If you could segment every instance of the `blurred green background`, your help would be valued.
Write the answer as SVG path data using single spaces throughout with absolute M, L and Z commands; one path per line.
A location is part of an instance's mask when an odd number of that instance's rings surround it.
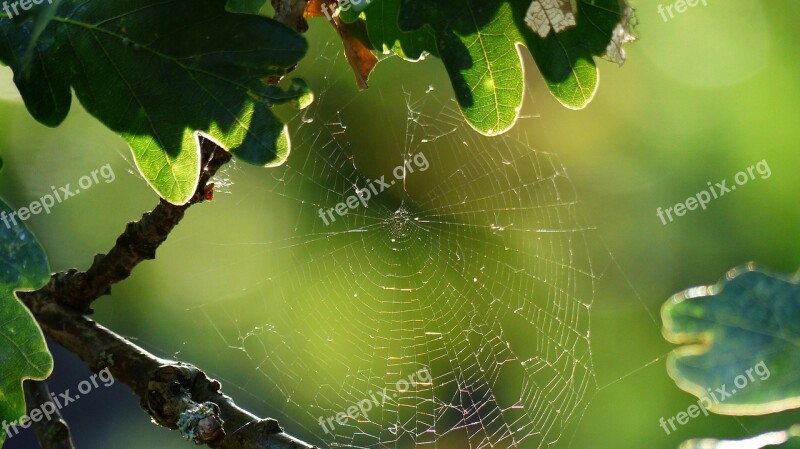
M 796 23 L 800 17 L 800 4 L 793 2 L 710 1 L 664 22 L 654 1 L 637 1 L 640 42 L 629 46 L 625 68 L 600 60 L 601 84 L 595 100 L 583 111 L 568 111 L 551 98 L 526 51 L 527 96 L 522 119 L 511 133 L 530 143 L 531 148 L 556 155 L 566 168 L 585 220 L 597 229 L 586 237 L 593 239 L 592 269 L 597 278 L 592 314 L 591 342 L 597 391 L 589 394 L 586 412 L 579 412 L 557 447 L 588 448 L 676 448 L 684 439 L 709 436 L 737 438 L 800 423 L 799 411 L 764 417 L 699 417 L 667 436 L 657 422 L 683 411 L 697 400 L 676 387 L 664 368 L 670 348 L 661 337 L 660 305 L 672 294 L 691 286 L 714 283 L 729 269 L 752 260 L 775 271 L 794 272 L 799 268 L 797 194 L 800 178 L 796 175 L 800 94 Z M 259 327 L 271 320 L 269 297 L 282 293 L 282 260 L 268 251 L 291 252 L 292 238 L 320 230 L 303 227 L 294 198 L 314 198 L 315 192 L 276 192 L 276 188 L 294 189 L 297 184 L 281 172 L 236 164 L 222 175 L 233 184 L 218 191 L 212 203 L 193 208 L 152 262 L 145 263 L 96 306 L 98 321 L 162 356 L 176 355 L 203 368 L 225 381 L 226 391 L 247 408 L 263 416 L 279 416 L 298 404 L 280 403 L 281 358 L 270 359 L 265 344 L 294 348 L 301 342 L 284 339 L 280 332 Z M 75 105 L 65 124 L 54 130 L 35 123 L 18 99 L 7 68 L 0 69 L 0 152 L 6 164 L 0 178 L 0 195 L 17 208 L 110 162 L 117 180 L 99 185 L 27 222 L 47 249 L 52 269 L 85 268 L 95 253 L 106 251 L 126 224 L 154 206 L 156 197 L 137 175 L 125 144 Z M 393 58 L 381 62 L 371 79 L 371 91 L 358 93 L 333 30 L 318 18 L 308 35 L 311 51 L 297 73 L 319 89 L 313 115 L 297 134 L 289 165 L 298 169 L 314 162 L 308 153 L 328 151 L 315 138 L 314 126 L 326 126 L 336 135 L 337 111 L 348 109 L 351 128 L 332 142 L 349 142 L 361 165 L 379 174 L 396 165 L 407 128 L 405 98 L 421 98 L 430 84 L 443 102 L 451 93 L 442 64 L 434 59 L 411 65 Z M 80 448 L 189 447 L 176 436 L 151 424 L 124 387 L 100 391 L 65 410 Z M 668 207 L 762 160 L 767 160 L 773 176 L 753 182 L 665 226 L 656 218 L 657 207 Z M 53 391 L 69 388 L 88 376 L 75 358 L 59 352 Z M 305 419 L 302 424 L 281 420 L 289 432 L 308 438 L 320 431 Z M 9 439 L 4 448 L 34 447 L 29 434 Z M 311 286 L 297 302 L 307 303 L 325 293 Z M 301 291 L 304 273 L 287 281 Z M 286 257 L 315 257 L 301 250 Z M 329 188 L 345 192 L 347 186 L 335 185 Z M 529 440 L 520 447 L 537 447 Z M 457 137 L 469 142 L 475 135 Z

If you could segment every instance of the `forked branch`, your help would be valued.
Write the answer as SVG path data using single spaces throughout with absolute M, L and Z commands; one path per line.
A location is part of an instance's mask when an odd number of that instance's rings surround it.
M 201 153 L 202 167 L 198 187 L 190 201 L 183 205 L 174 205 L 162 200 L 151 212 L 145 213 L 139 221 L 129 223 L 112 248 L 107 254 L 98 254 L 87 271 L 70 270 L 66 272 L 54 273 L 47 284 L 36 292 L 37 296 L 52 298 L 61 304 L 84 313 L 91 313 L 91 303 L 101 296 L 110 294 L 112 285 L 129 277 L 133 269 L 142 261 L 154 259 L 157 248 L 166 240 L 169 234 L 182 219 L 188 208 L 205 200 L 207 189 L 212 188 L 208 183 L 220 167 L 231 159 L 232 155 L 209 140 L 201 138 Z
M 204 201 L 211 177 L 230 159 L 231 155 L 209 140 L 201 140 L 202 168 L 198 190 L 187 205 L 177 206 L 161 201 L 153 211 L 145 214 L 138 222 L 129 223 L 109 254 L 96 256 L 91 267 L 85 273 L 75 270 L 54 274 L 46 285 L 37 291 L 16 293 L 30 310 L 46 335 L 84 360 L 94 372 L 108 368 L 115 379 L 129 386 L 140 399 L 142 406 L 158 424 L 181 431 L 182 435 L 198 443 L 221 449 L 316 449 L 311 445 L 286 434 L 274 419 L 262 419 L 235 405 L 231 398 L 221 393 L 221 385 L 194 366 L 157 357 L 95 322 L 87 316 L 95 299 L 109 292 L 115 283 L 126 278 L 141 261 L 154 258 L 156 249 L 163 243 L 191 205 Z

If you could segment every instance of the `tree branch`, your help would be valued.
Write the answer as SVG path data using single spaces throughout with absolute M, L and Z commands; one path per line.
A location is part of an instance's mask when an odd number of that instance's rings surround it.
M 182 219 L 187 209 L 193 205 L 204 201 L 208 191 L 214 187 L 207 183 L 220 167 L 231 159 L 231 154 L 207 139 L 201 137 L 201 159 L 203 163 L 198 186 L 193 197 L 185 205 L 173 205 L 162 199 L 153 211 L 144 214 L 139 221 L 129 223 L 108 254 L 98 254 L 87 271 L 83 272 L 72 269 L 66 272 L 54 273 L 47 284 L 38 291 L 38 295 L 53 298 L 61 304 L 83 313 L 91 313 L 91 303 L 101 296 L 110 294 L 112 285 L 129 277 L 133 269 L 142 261 L 154 259 L 157 248 L 165 241 L 172 230 Z
M 221 393 L 221 383 L 211 379 L 201 370 L 191 365 L 159 358 L 93 321 L 88 317 L 49 298 L 40 298 L 33 292 L 18 292 L 18 296 L 31 311 L 46 335 L 80 357 L 95 373 L 108 368 L 116 380 L 128 385 L 141 400 L 141 405 L 158 424 L 173 429 L 179 429 L 185 437 L 215 449 L 316 449 L 315 447 L 285 433 L 274 419 L 261 419 L 236 405 L 231 398 Z
M 37 413 L 41 414 L 43 409 L 49 412 L 45 419 L 37 420 L 32 420 L 32 426 L 37 439 L 42 449 L 75 449 L 75 444 L 72 439 L 71 433 L 69 427 L 57 407 L 53 404 L 50 392 L 47 383 L 43 381 L 38 381 L 26 380 L 24 384 L 28 416 L 33 417 L 34 411 L 39 410 Z M 44 407 L 48 403 L 52 404 L 51 407 Z
M 179 429 L 184 437 L 216 449 L 317 449 L 311 445 L 286 434 L 274 419 L 261 419 L 239 407 L 227 396 L 221 393 L 221 385 L 194 366 L 157 357 L 95 322 L 87 316 L 95 299 L 110 292 L 112 285 L 126 278 L 141 261 L 154 258 L 156 249 L 163 243 L 191 205 L 204 201 L 209 188 L 208 181 L 224 163 L 230 160 L 231 155 L 208 139 L 201 139 L 202 171 L 195 195 L 186 205 L 177 206 L 161 201 L 153 211 L 145 214 L 138 222 L 129 223 L 109 254 L 96 256 L 92 265 L 86 272 L 71 271 L 53 274 L 48 283 L 37 291 L 17 292 L 17 296 L 31 311 L 45 334 L 84 360 L 94 372 L 108 368 L 115 379 L 129 386 L 140 399 L 142 406 L 158 424 L 173 429 Z

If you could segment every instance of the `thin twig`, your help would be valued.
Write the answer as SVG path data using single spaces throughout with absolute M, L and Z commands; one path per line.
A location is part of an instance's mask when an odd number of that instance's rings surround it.
M 183 205 L 174 205 L 161 200 L 154 210 L 143 215 L 139 221 L 129 223 L 108 254 L 98 254 L 89 269 L 83 272 L 72 269 L 66 272 L 54 273 L 47 284 L 39 290 L 38 295 L 54 298 L 61 304 L 83 313 L 91 313 L 91 303 L 101 296 L 110 294 L 112 286 L 130 276 L 132 270 L 142 261 L 154 259 L 157 248 L 165 241 L 172 230 L 182 219 L 188 208 L 205 200 L 207 186 L 210 179 L 222 165 L 230 160 L 232 155 L 208 139 L 201 138 L 201 154 L 202 168 L 197 189 L 190 201 Z
M 68 425 L 52 400 L 47 382 L 27 380 L 24 384 L 28 415 L 31 419 L 33 430 L 42 449 L 75 449 L 75 445 Z M 32 419 L 38 414 L 42 418 Z

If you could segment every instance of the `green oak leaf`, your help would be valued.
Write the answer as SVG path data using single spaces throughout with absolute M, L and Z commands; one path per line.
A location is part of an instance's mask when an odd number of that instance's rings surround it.
M 598 86 L 598 73 L 594 58 L 606 55 L 611 44 L 618 47 L 632 38 L 628 33 L 631 10 L 625 0 L 576 0 L 575 26 L 557 32 L 553 31 L 543 38 L 526 25 L 525 17 L 533 0 L 441 0 L 434 2 L 423 0 L 372 0 L 369 4 L 363 3 L 342 12 L 342 17 L 349 21 L 364 19 L 372 48 L 391 50 L 410 59 L 417 59 L 425 52 L 439 56 L 446 67 L 463 114 L 472 127 L 485 135 L 496 135 L 508 130 L 518 119 L 524 93 L 522 61 L 516 47 L 521 44 L 529 49 L 551 92 L 564 106 L 575 109 L 583 108 L 593 99 Z
M 741 449 L 800 449 L 800 426 L 796 425 L 785 431 L 770 432 L 742 440 L 733 441 L 729 440 L 700 439 L 690 440 L 683 443 L 679 446 L 679 449 L 728 449 L 732 448 Z
M 12 211 L 4 201 L 0 199 L 0 245 L 0 384 L 0 420 L 10 423 L 18 421 L 26 412 L 22 383 L 24 379 L 44 380 L 52 373 L 53 361 L 45 342 L 42 332 L 29 311 L 14 295 L 15 290 L 39 288 L 47 282 L 49 277 L 49 265 L 44 251 L 32 233 L 18 220 L 14 223 L 9 217 Z M 4 430 L 0 435 L 0 445 L 5 440 L 6 434 Z
M 512 4 L 495 0 L 467 0 L 461 1 L 445 0 L 440 2 L 403 1 L 399 18 L 400 30 L 413 32 L 427 26 L 435 35 L 436 49 L 442 60 L 448 73 L 459 104 L 467 120 L 474 129 L 486 135 L 496 135 L 505 132 L 516 122 L 522 104 L 524 85 L 522 65 L 516 46 L 523 38 L 515 25 Z
M 728 272 L 718 285 L 692 288 L 675 295 L 666 302 L 662 308 L 663 334 L 668 341 L 680 345 L 671 355 L 668 362 L 668 372 L 680 388 L 700 398 L 706 398 L 707 408 L 716 413 L 736 415 L 758 415 L 800 407 L 800 345 L 800 288 L 796 279 L 770 275 L 757 270 L 752 264 Z
M 123 2 L 92 0 L 62 0 L 53 4 L 35 5 L 29 14 L 35 16 L 35 21 L 22 16 L 16 21 L 0 18 L 0 61 L 14 69 L 14 80 L 31 114 L 39 121 L 49 126 L 56 126 L 64 120 L 70 108 L 72 89 L 87 111 L 124 138 L 130 145 L 137 165 L 147 181 L 163 198 L 175 204 L 185 204 L 195 191 L 200 172 L 198 134 L 204 134 L 246 161 L 269 166 L 281 163 L 289 153 L 289 136 L 286 128 L 270 109 L 272 105 L 289 101 L 263 79 L 283 75 L 305 55 L 307 45 L 303 37 L 278 22 L 264 17 L 226 12 L 225 3 L 215 0 L 135 0 Z

